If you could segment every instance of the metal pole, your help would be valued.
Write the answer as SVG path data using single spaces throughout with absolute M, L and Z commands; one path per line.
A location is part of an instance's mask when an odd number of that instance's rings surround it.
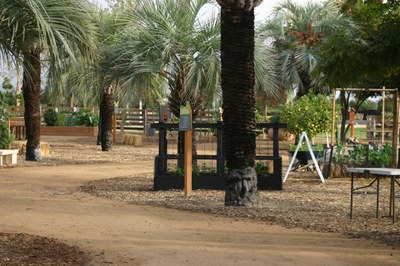
M 399 113 L 398 96 L 398 92 L 397 90 L 393 93 L 394 111 L 393 117 L 392 146 L 392 165 L 393 169 L 398 167 L 397 161 L 398 163 L 398 143 L 399 137 L 398 133 L 399 127 Z

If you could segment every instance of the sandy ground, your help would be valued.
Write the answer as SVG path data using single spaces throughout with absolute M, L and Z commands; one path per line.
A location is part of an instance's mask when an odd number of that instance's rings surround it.
M 72 165 L 62 165 L 39 167 L 20 167 L 0 169 L 0 232 L 16 232 L 56 238 L 69 244 L 78 246 L 89 255 L 92 265 L 322 265 L 400 265 L 400 250 L 367 240 L 347 238 L 338 234 L 307 232 L 300 229 L 289 229 L 267 223 L 166 209 L 148 206 L 139 206 L 95 197 L 80 191 L 80 186 L 91 180 L 153 172 L 153 160 L 111 163 Z

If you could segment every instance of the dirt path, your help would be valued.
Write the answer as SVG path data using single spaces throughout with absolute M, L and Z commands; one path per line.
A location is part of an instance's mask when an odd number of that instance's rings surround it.
M 154 166 L 152 161 L 138 161 L 127 164 L 107 164 L 16 168 L 0 169 L 0 232 L 20 232 L 56 238 L 79 247 L 91 255 L 93 265 L 266 265 L 400 265 L 400 251 L 369 241 L 345 238 L 335 234 L 311 233 L 258 222 L 246 221 L 203 214 L 197 214 L 159 208 L 130 205 L 125 203 L 97 198 L 81 192 L 79 188 L 84 182 L 95 179 L 130 175 L 136 173 L 146 173 Z

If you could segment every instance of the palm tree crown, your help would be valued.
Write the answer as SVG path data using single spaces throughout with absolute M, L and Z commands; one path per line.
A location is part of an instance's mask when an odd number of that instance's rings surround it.
M 79 54 L 89 58 L 93 56 L 92 52 L 96 42 L 96 33 L 97 29 L 88 10 L 88 2 L 83 0 L 65 0 L 61 1 L 55 0 L 6 0 L 0 2 L 0 53 L 6 58 L 20 61 L 22 57 L 24 77 L 22 87 L 25 103 L 25 121 L 27 133 L 27 141 L 26 160 L 40 160 L 40 108 L 41 74 L 44 54 L 46 59 L 49 81 L 56 84 L 65 66 L 71 62 L 77 62 L 75 54 Z
M 309 89 L 316 84 L 311 75 L 318 61 L 318 44 L 328 35 L 340 26 L 348 22 L 341 14 L 334 1 L 326 1 L 322 3 L 308 2 L 305 6 L 297 5 L 291 0 L 286 0 L 274 8 L 274 17 L 266 22 L 260 29 L 260 35 L 263 36 L 265 41 L 272 44 L 278 54 L 278 58 L 276 66 L 281 78 L 281 83 L 284 88 L 291 90 L 298 89 L 297 98 L 307 93 Z

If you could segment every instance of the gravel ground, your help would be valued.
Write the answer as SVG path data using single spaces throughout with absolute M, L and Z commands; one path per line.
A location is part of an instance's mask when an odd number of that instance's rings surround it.
M 388 182 L 384 182 L 381 189 L 380 214 L 379 219 L 375 218 L 376 194 L 365 193 L 355 196 L 353 215 L 353 219 L 349 220 L 350 184 L 349 179 L 340 179 L 330 180 L 323 184 L 314 176 L 307 172 L 293 175 L 284 185 L 284 191 L 260 191 L 262 202 L 259 207 L 223 207 L 224 191 L 196 190 L 190 197 L 184 197 L 182 190 L 157 191 L 152 190 L 153 179 L 151 174 L 94 181 L 90 182 L 81 189 L 84 191 L 102 197 L 134 204 L 151 205 L 188 211 L 199 212 L 228 216 L 237 219 L 251 219 L 273 224 L 279 224 L 288 227 L 296 227 L 321 232 L 334 232 L 358 238 L 362 237 L 376 240 L 396 248 L 400 248 L 400 222 L 392 223 L 392 219 L 388 217 Z M 358 180 L 357 185 L 366 184 L 372 180 Z M 367 191 L 372 192 L 371 188 Z
M 324 184 L 319 181 L 316 173 L 308 172 L 291 173 L 282 191 L 260 191 L 262 202 L 259 207 L 223 207 L 224 191 L 202 190 L 194 191 L 192 196 L 184 197 L 182 190 L 160 191 L 153 191 L 152 168 L 147 175 L 130 176 L 93 181 L 82 187 L 82 191 L 98 196 L 133 204 L 157 206 L 195 212 L 200 212 L 226 216 L 236 219 L 251 219 L 270 224 L 278 224 L 288 227 L 297 227 L 320 232 L 336 232 L 352 237 L 373 239 L 391 246 L 396 249 L 400 247 L 400 220 L 393 224 L 391 219 L 388 215 L 388 190 L 389 184 L 387 179 L 381 185 L 380 217 L 375 219 L 376 194 L 366 193 L 355 196 L 353 220 L 349 220 L 350 182 L 349 178 L 331 179 Z M 50 145 L 50 154 L 46 156 L 39 162 L 25 162 L 23 156 L 19 155 L 17 167 L 32 167 L 67 164 L 91 164 L 108 162 L 125 163 L 140 160 L 153 160 L 157 152 L 157 147 L 154 141 L 147 142 L 141 147 L 135 147 L 123 145 L 115 145 L 111 152 L 101 152 L 94 139 L 82 138 L 49 138 L 45 140 Z M 88 258 L 76 247 L 71 247 L 52 239 L 23 234 L 10 234 L 0 233 L 0 265 L 84 265 Z M 361 179 L 357 180 L 357 186 L 368 184 L 371 180 Z M 36 249 L 38 242 L 43 250 Z M 397 207 L 396 219 L 400 211 Z M 371 188 L 366 192 L 372 192 Z M 287 163 L 287 158 L 283 160 Z

